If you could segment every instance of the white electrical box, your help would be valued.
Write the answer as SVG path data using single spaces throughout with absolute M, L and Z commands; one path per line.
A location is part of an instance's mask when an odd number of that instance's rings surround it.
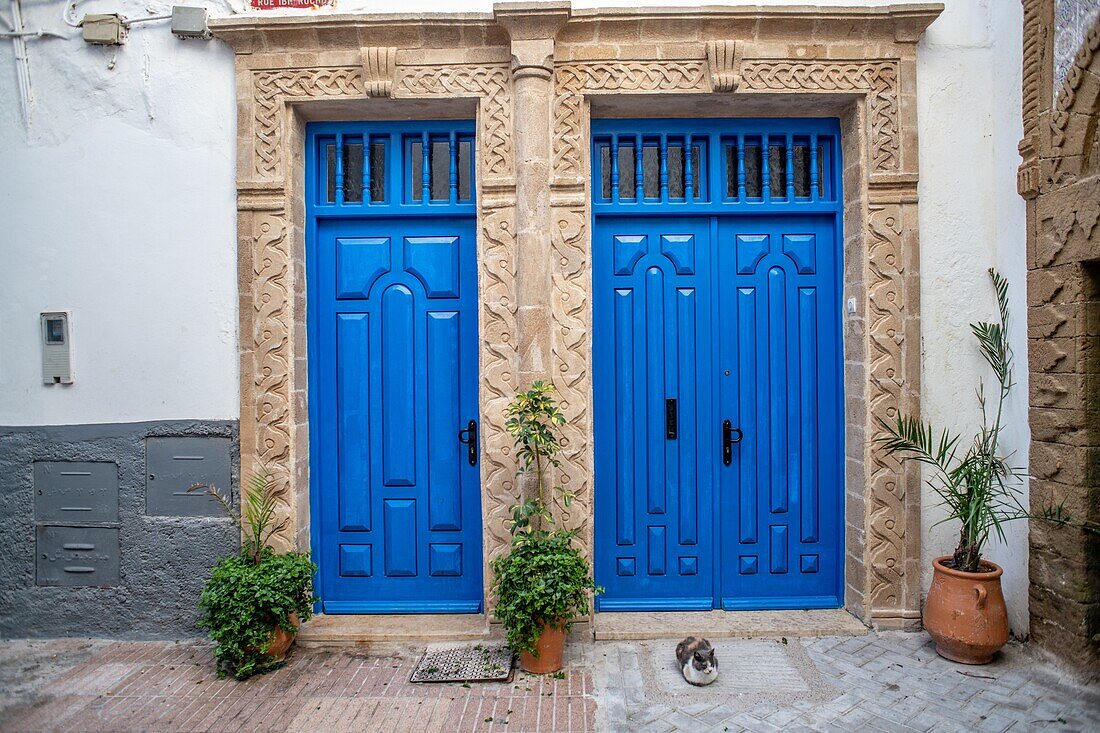
M 40 315 L 43 362 L 43 382 L 47 384 L 71 384 L 73 380 L 70 314 L 66 312 L 45 312 Z

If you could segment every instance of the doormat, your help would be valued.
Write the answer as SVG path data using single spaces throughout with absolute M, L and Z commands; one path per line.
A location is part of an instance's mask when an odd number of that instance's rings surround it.
M 449 647 L 433 649 L 429 647 L 414 669 L 410 678 L 411 683 L 446 682 L 510 682 L 513 675 L 513 652 L 506 644 L 477 644 L 472 646 Z

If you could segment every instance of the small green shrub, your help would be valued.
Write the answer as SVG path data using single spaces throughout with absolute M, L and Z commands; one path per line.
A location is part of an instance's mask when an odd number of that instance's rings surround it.
M 971 573 L 980 571 L 983 551 L 992 535 L 1005 542 L 1004 524 L 1021 518 L 1072 526 L 1097 534 L 1100 526 L 1090 521 L 1077 521 L 1064 510 L 1064 503 L 1049 505 L 1036 512 L 1025 506 L 1020 489 L 1027 471 L 1010 463 L 1010 456 L 1001 455 L 1000 444 L 1007 399 L 1014 385 L 1013 372 L 1014 357 L 1009 336 L 1009 318 L 1008 281 L 991 267 L 988 272 L 998 302 L 998 321 L 970 323 L 970 328 L 977 341 L 979 352 L 995 379 L 994 397 L 988 398 L 984 380 L 979 381 L 975 396 L 981 409 L 982 421 L 971 439 L 943 428 L 939 431 L 914 416 L 899 412 L 895 423 L 878 420 L 885 432 L 875 440 L 887 453 L 928 466 L 926 482 L 938 497 L 947 514 L 941 522 L 959 522 L 959 539 L 950 564 L 955 569 Z
M 273 662 L 267 651 L 276 625 L 293 635 L 298 631 L 289 616 L 295 612 L 302 623 L 310 618 L 315 597 L 312 588 L 312 578 L 317 569 L 307 554 L 295 552 L 277 553 L 265 543 L 275 531 L 275 494 L 270 475 L 265 471 L 253 477 L 243 502 L 243 521 L 214 486 L 194 485 L 188 491 L 204 491 L 217 501 L 241 531 L 244 538 L 239 555 L 226 557 L 218 562 L 200 597 L 199 606 L 204 615 L 197 626 L 207 630 L 217 645 L 215 650 L 220 678 L 232 673 L 238 680 L 282 666 L 280 662 Z
M 556 431 L 567 422 L 554 399 L 554 385 L 536 380 L 527 392 L 518 392 L 506 409 L 506 429 L 515 440 L 516 453 L 521 462 L 518 474 L 530 476 L 534 482 L 534 495 L 511 506 L 508 526 L 513 538 L 511 553 L 490 562 L 494 577 L 492 589 L 499 599 L 495 613 L 506 629 L 509 646 L 515 651 L 535 654 L 542 623 L 569 628 L 575 616 L 589 614 L 589 594 L 603 592 L 592 580 L 589 564 L 572 542 L 576 533 L 562 529 L 551 531 L 545 528 L 554 524 L 555 494 L 566 508 L 575 497 L 562 486 L 551 486 L 546 471 L 560 465 L 557 455 L 562 448 Z
M 599 592 L 590 574 L 588 563 L 572 543 L 575 532 L 560 530 L 553 532 L 532 532 L 525 535 L 522 542 L 515 543 L 509 554 L 494 560 L 491 564 L 494 574 L 493 590 L 499 599 L 495 612 L 507 631 L 508 644 L 514 651 L 534 653 L 543 622 L 553 625 L 562 625 L 568 630 L 575 616 L 589 614 L 589 592 Z
M 199 604 L 204 616 L 198 625 L 207 630 L 217 646 L 214 652 L 219 664 L 219 676 L 233 675 L 239 680 L 277 667 L 281 663 L 272 663 L 266 651 L 275 625 L 291 633 L 298 631 L 290 619 L 290 613 L 296 613 L 301 622 L 310 619 L 313 604 L 312 579 L 317 567 L 306 554 L 294 552 L 278 554 L 269 547 L 263 547 L 256 558 L 249 549 L 243 547 L 240 555 L 223 558 L 216 566 L 202 593 Z

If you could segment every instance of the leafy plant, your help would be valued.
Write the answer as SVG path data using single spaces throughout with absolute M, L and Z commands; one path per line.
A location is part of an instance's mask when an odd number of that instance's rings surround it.
M 560 463 L 556 456 L 561 448 L 556 429 L 565 424 L 565 419 L 553 396 L 554 386 L 540 380 L 533 383 L 528 391 L 518 393 L 506 409 L 506 430 L 514 439 L 521 465 L 518 475 L 534 475 L 537 490 L 534 497 L 523 499 L 510 507 L 512 517 L 509 523 L 510 532 L 522 541 L 522 536 L 553 522 L 551 504 L 546 501 L 547 488 L 545 474 L 550 467 L 558 467 Z M 561 495 L 563 504 L 568 507 L 575 495 L 561 487 L 552 487 Z
M 1004 523 L 1018 519 L 1033 518 L 1066 525 L 1072 521 L 1061 505 L 1049 507 L 1035 515 L 1022 504 L 1018 485 L 1027 473 L 1009 463 L 1010 457 L 999 455 L 1005 403 L 1014 385 L 1012 376 L 1013 354 L 1008 335 L 1009 316 L 1007 280 L 992 268 L 988 272 L 993 284 L 999 309 L 999 321 L 971 323 L 971 330 L 977 340 L 980 354 L 992 372 L 996 383 L 995 396 L 987 398 L 984 380 L 980 380 L 976 393 L 982 416 L 982 424 L 969 442 L 964 444 L 961 435 L 944 429 L 938 432 L 912 415 L 899 414 L 895 424 L 879 421 L 887 433 L 877 440 L 887 452 L 930 466 L 932 475 L 927 481 L 948 511 L 944 521 L 959 521 L 960 527 L 959 542 L 953 554 L 953 568 L 967 572 L 980 572 L 982 552 L 992 533 L 1004 541 Z
M 530 533 L 523 542 L 514 543 L 511 552 L 506 556 L 495 559 L 491 564 L 495 575 L 493 589 L 499 599 L 495 612 L 505 627 L 509 646 L 516 652 L 537 653 L 536 646 L 543 624 L 570 629 L 574 615 L 589 614 L 589 592 L 602 592 L 592 580 L 588 563 L 573 544 L 574 532 L 560 530 L 553 532 Z
M 317 569 L 307 554 L 295 552 L 277 553 L 266 544 L 275 530 L 275 502 L 274 487 L 269 473 L 263 471 L 251 479 L 244 499 L 243 520 L 237 517 L 231 504 L 212 486 L 197 484 L 188 491 L 204 491 L 220 504 L 242 533 L 242 546 L 239 555 L 225 557 L 217 563 L 200 597 L 199 606 L 204 615 L 197 625 L 207 630 L 217 645 L 215 651 L 220 677 L 232 674 L 240 680 L 282 665 L 271 659 L 268 650 L 276 626 L 292 634 L 298 631 L 290 616 L 295 613 L 301 622 L 311 618 L 315 598 L 312 591 L 312 578 Z
M 537 654 L 536 646 L 543 624 L 570 629 L 574 615 L 589 613 L 589 593 L 603 592 L 594 584 L 588 562 L 574 545 L 575 532 L 562 529 L 551 531 L 545 527 L 554 524 L 553 503 L 546 494 L 559 493 L 564 506 L 569 506 L 575 495 L 559 486 L 549 486 L 546 471 L 561 464 L 556 457 L 562 447 L 556 430 L 565 424 L 565 417 L 556 404 L 553 385 L 537 380 L 528 391 L 518 393 L 506 409 L 506 430 L 513 436 L 521 464 L 518 474 L 530 476 L 535 484 L 535 495 L 510 507 L 509 528 L 513 537 L 512 552 L 491 562 L 494 578 L 492 589 L 499 599 L 495 613 L 506 628 L 509 646 L 516 651 Z

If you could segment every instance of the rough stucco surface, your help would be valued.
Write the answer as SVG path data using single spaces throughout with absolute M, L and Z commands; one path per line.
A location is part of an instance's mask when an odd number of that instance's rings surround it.
M 232 438 L 231 467 L 235 496 L 239 474 L 237 425 L 233 421 L 171 421 L 90 426 L 0 427 L 0 515 L 6 520 L 0 524 L 0 637 L 103 636 L 122 638 L 172 638 L 197 634 L 197 599 L 212 567 L 221 556 L 235 552 L 239 541 L 236 529 L 228 519 L 216 518 L 145 516 L 145 438 L 153 436 L 215 436 Z M 36 585 L 33 462 L 37 460 L 110 461 L 118 465 L 121 583 L 112 587 L 40 587 Z
M 1022 10 L 1017 2 L 983 0 L 969 5 L 949 2 L 943 14 L 927 31 L 918 50 L 918 106 L 920 145 L 922 364 L 922 413 L 930 423 L 963 433 L 967 443 L 982 419 L 975 393 L 979 378 L 992 381 L 968 324 L 996 318 L 996 301 L 986 270 L 994 266 L 1010 281 L 1010 337 L 1015 355 L 1015 387 L 1007 403 L 1001 447 L 1017 466 L 1028 465 L 1025 264 L 1025 208 L 1015 189 L 1015 171 L 1020 159 L 1016 148 L 1022 134 L 1020 76 Z M 1028 633 L 1027 521 L 1019 521 L 1005 527 L 1007 542 L 991 539 L 985 555 L 1006 569 L 1002 580 L 1012 632 L 1022 637 Z M 922 548 L 925 589 L 931 582 L 931 559 L 952 552 L 958 540 L 958 523 L 940 523 L 945 513 L 928 487 L 923 496 Z M 1022 485 L 1021 501 L 1028 504 L 1028 486 Z

